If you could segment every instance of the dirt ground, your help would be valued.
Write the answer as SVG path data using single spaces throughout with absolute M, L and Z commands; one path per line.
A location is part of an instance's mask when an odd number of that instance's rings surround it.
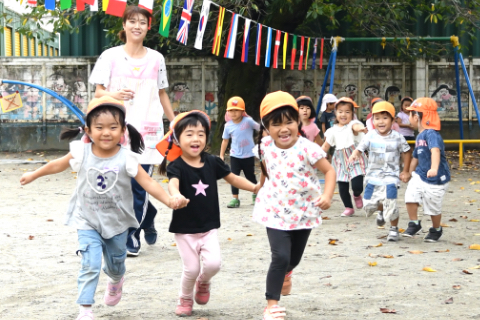
M 332 207 L 324 213 L 324 224 L 312 232 L 303 260 L 294 272 L 292 294 L 281 299 L 281 305 L 287 308 L 287 319 L 397 319 L 398 315 L 405 319 L 478 319 L 480 315 L 478 301 L 480 269 L 472 268 L 480 265 L 480 251 L 469 250 L 470 245 L 480 243 L 480 175 L 476 170 L 452 170 L 453 179 L 443 203 L 444 235 L 438 243 L 424 243 L 421 235 L 414 238 L 403 238 L 397 243 L 387 243 L 385 237 L 388 229 L 378 229 L 373 218 L 366 219 L 360 209 L 350 218 L 339 217 L 343 209 L 339 196 L 335 194 Z M 20 187 L 19 180 L 22 173 L 40 166 L 36 161 L 50 160 L 65 154 L 59 152 L 0 154 L 0 289 L 0 319 L 75 319 L 79 308 L 75 303 L 77 291 L 76 280 L 80 259 L 76 254 L 77 238 L 75 230 L 63 225 L 63 216 L 75 184 L 75 174 L 69 170 L 54 176 L 44 177 L 25 187 Z M 265 303 L 264 297 L 266 272 L 270 261 L 269 247 L 264 228 L 251 220 L 251 195 L 246 192 L 240 194 L 242 205 L 237 209 L 227 209 L 226 205 L 230 198 L 230 187 L 223 180 L 219 182 L 222 221 L 219 237 L 222 251 L 223 266 L 221 272 L 213 279 L 211 301 L 205 306 L 195 305 L 191 319 L 226 320 L 252 319 L 260 320 Z M 143 242 L 142 251 L 138 258 L 127 258 L 127 270 L 122 301 L 115 307 L 107 307 L 102 303 L 107 278 L 102 274 L 95 298 L 94 311 L 97 319 L 177 319 L 174 313 L 182 267 L 172 234 L 167 231 L 172 212 L 153 200 L 159 211 L 156 220 L 156 227 L 159 232 L 158 242 L 152 247 Z M 400 205 L 401 209 L 400 228 L 406 228 L 408 219 L 404 205 Z M 383 314 L 381 308 L 393 309 L 397 314 Z M 430 225 L 428 218 L 422 220 L 425 233 Z M 401 186 L 399 198 L 401 204 L 406 184 Z M 156 179 L 166 188 L 163 178 L 155 174 Z M 329 239 L 338 239 L 335 246 L 329 244 Z M 437 272 L 422 271 L 428 266 Z M 414 255 L 408 251 L 424 251 Z

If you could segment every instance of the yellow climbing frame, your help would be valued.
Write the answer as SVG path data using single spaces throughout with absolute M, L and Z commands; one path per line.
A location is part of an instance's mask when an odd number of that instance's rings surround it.
M 466 144 L 480 144 L 480 139 L 466 139 L 464 140 L 454 139 L 452 140 L 444 140 L 442 141 L 446 144 L 458 144 L 459 146 L 459 166 L 462 167 L 463 165 L 463 159 L 464 149 L 463 145 Z M 410 140 L 406 142 L 410 143 L 408 144 L 415 144 L 415 140 Z

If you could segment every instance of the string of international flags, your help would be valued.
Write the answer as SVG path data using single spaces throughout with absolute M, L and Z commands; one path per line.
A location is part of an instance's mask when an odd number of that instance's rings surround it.
M 313 39 L 313 53 L 311 69 L 315 69 L 315 63 L 319 44 L 320 50 L 319 68 L 323 69 L 323 60 L 324 38 L 315 38 L 303 36 L 299 36 L 266 26 L 229 10 L 210 0 L 203 0 L 194 48 L 201 50 L 211 5 L 217 6 L 219 10 L 213 42 L 212 54 L 219 56 L 220 52 L 225 11 L 229 11 L 232 15 L 224 54 L 224 58 L 234 59 L 239 19 L 244 18 L 244 30 L 241 59 L 244 63 L 248 62 L 248 53 L 250 37 L 252 30 L 252 23 L 256 24 L 255 64 L 259 66 L 261 62 L 262 44 L 262 32 L 266 28 L 267 36 L 264 65 L 268 67 L 278 68 L 278 61 L 282 35 L 283 32 L 283 69 L 286 69 L 287 54 L 289 39 L 293 35 L 290 65 L 292 71 L 296 61 L 298 37 L 300 37 L 300 43 L 298 65 L 298 70 L 307 69 L 311 44 Z M 176 39 L 185 46 L 187 43 L 190 25 L 195 0 L 184 0 L 184 3 Z M 173 12 L 173 0 L 164 0 L 162 10 L 159 32 L 164 37 L 169 37 L 171 17 Z M 102 9 L 107 14 L 121 17 L 125 10 L 128 0 L 102 0 Z M 85 4 L 89 5 L 90 11 L 98 11 L 98 0 L 76 0 L 76 11 L 85 11 Z M 152 13 L 154 0 L 140 0 L 138 5 Z M 72 0 L 60 0 L 60 9 L 64 10 L 72 8 Z M 45 9 L 54 11 L 56 0 L 45 0 Z M 28 0 L 28 4 L 34 8 L 37 4 L 37 0 Z M 272 49 L 273 32 L 275 36 L 273 43 L 273 54 Z

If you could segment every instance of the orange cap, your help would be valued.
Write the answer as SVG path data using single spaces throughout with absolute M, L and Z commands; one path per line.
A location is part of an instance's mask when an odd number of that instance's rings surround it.
M 86 114 L 88 115 L 90 112 L 97 108 L 101 106 L 109 106 L 116 107 L 121 110 L 125 115 L 126 113 L 126 109 L 122 101 L 115 99 L 109 96 L 103 96 L 99 98 L 95 98 L 91 100 L 88 106 Z
M 235 96 L 231 98 L 230 98 L 227 103 L 227 107 L 226 110 L 240 110 L 244 111 L 245 109 L 245 105 L 244 101 L 241 97 Z
M 192 114 L 197 113 L 203 116 L 207 121 L 209 125 L 209 128 L 211 128 L 211 122 L 209 116 L 205 112 L 198 110 L 193 110 L 178 114 L 172 121 L 170 124 L 170 130 L 164 136 L 160 142 L 156 145 L 156 149 L 165 157 L 166 157 L 168 161 L 173 161 L 182 155 L 182 151 L 180 147 L 174 143 L 172 143 L 171 147 L 172 148 L 168 149 L 170 142 L 174 141 L 178 139 L 178 137 L 175 137 L 174 131 L 176 124 L 187 116 Z
M 290 94 L 286 92 L 282 91 L 277 91 L 272 93 L 267 94 L 262 101 L 260 107 L 260 117 L 262 118 L 273 111 L 281 107 L 288 106 L 293 107 L 298 112 L 298 105 L 294 97 Z
M 343 103 L 350 103 L 355 107 L 353 108 L 357 108 L 359 107 L 356 103 L 355 101 L 348 97 L 344 97 L 340 98 L 335 104 L 335 106 L 336 108 L 338 104 Z
M 441 122 L 437 112 L 437 102 L 431 98 L 423 97 L 424 98 L 419 98 L 414 101 L 406 110 L 421 112 L 422 114 L 422 125 L 425 129 L 429 129 L 440 130 L 441 128 Z
M 375 104 L 372 109 L 372 114 L 383 112 L 387 112 L 393 117 L 391 118 L 395 118 L 395 110 L 394 106 L 390 103 L 386 101 L 380 101 Z

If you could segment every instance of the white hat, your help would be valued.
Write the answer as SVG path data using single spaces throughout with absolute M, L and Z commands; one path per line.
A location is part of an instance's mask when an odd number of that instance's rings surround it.
M 322 102 L 321 108 L 321 112 L 324 112 L 326 110 L 327 104 L 328 103 L 334 103 L 338 101 L 337 97 L 335 95 L 328 93 L 330 94 L 327 94 L 323 97 Z

